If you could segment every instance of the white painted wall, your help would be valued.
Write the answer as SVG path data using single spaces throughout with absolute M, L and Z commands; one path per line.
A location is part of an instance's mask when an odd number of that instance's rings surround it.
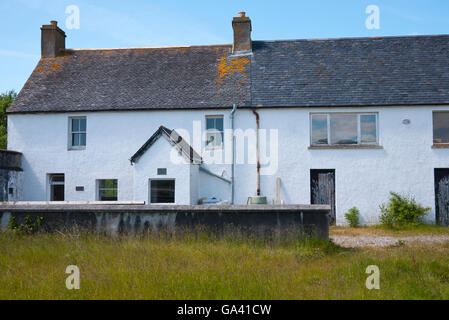
M 270 203 L 275 197 L 275 179 L 281 177 L 281 198 L 287 203 L 310 203 L 310 169 L 336 169 L 336 191 L 337 223 L 344 224 L 344 212 L 355 205 L 360 209 L 363 224 L 377 222 L 380 204 L 388 200 L 389 191 L 393 191 L 413 194 L 420 203 L 433 209 L 428 219 L 434 222 L 434 168 L 449 168 L 449 149 L 432 149 L 432 110 L 449 110 L 449 107 L 415 107 L 294 109 L 259 109 L 261 129 L 278 129 L 279 143 L 279 157 L 278 170 L 275 175 L 261 177 L 261 193 L 267 196 Z M 158 165 L 167 164 L 169 144 L 161 138 L 133 167 L 128 160 L 156 130 L 161 125 L 174 129 L 183 128 L 191 134 L 193 120 L 201 121 L 204 129 L 206 115 L 224 114 L 225 128 L 229 128 L 229 110 L 165 111 L 103 112 L 67 114 L 8 115 L 8 149 L 22 152 L 24 172 L 24 200 L 45 200 L 47 196 L 47 183 L 46 178 L 48 173 L 66 173 L 66 200 L 95 200 L 95 179 L 115 178 L 119 180 L 119 200 L 148 200 L 148 180 L 156 171 Z M 382 149 L 355 150 L 309 150 L 310 130 L 309 116 L 310 112 L 379 112 L 379 139 Z M 176 203 L 193 203 L 197 189 L 197 198 L 214 196 L 230 201 L 230 185 L 200 172 L 196 183 L 190 175 L 197 169 L 180 167 L 167 168 L 177 177 Z M 236 165 L 236 204 L 246 203 L 247 197 L 256 193 L 256 165 Z M 68 117 L 73 115 L 87 115 L 87 149 L 80 151 L 67 151 Z M 244 129 L 256 127 L 255 118 L 250 110 L 238 110 L 234 127 Z M 230 177 L 231 165 L 207 165 L 212 171 Z M 85 192 L 75 192 L 75 186 L 85 186 Z M 411 119 L 411 125 L 402 125 L 402 119 Z M 177 184 L 185 176 L 185 183 Z

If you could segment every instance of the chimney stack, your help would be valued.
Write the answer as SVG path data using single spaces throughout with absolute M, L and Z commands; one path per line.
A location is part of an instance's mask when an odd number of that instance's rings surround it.
M 251 21 L 249 17 L 246 17 L 246 12 L 239 12 L 238 17 L 234 17 L 232 23 L 234 33 L 233 52 L 234 54 L 249 53 L 252 51 L 251 36 Z
M 66 36 L 64 31 L 57 26 L 57 21 L 51 21 L 49 25 L 42 25 L 41 30 L 41 53 L 42 57 L 55 57 L 60 56 L 64 54 L 65 44 L 65 38 Z

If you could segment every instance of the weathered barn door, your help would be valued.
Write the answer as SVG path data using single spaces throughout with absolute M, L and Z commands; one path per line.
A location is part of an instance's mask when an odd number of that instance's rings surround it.
M 335 199 L 335 170 L 323 170 L 311 170 L 311 204 L 328 204 L 332 207 L 329 215 L 329 221 L 330 225 L 335 224 L 336 220 Z
M 437 223 L 443 226 L 449 226 L 449 169 L 435 169 L 435 185 L 436 213 L 436 217 Z

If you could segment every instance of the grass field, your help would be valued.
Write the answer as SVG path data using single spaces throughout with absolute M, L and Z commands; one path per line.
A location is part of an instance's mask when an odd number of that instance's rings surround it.
M 449 299 L 449 244 L 409 246 L 382 248 L 343 249 L 331 243 L 319 241 L 295 241 L 285 244 L 264 243 L 254 240 L 232 239 L 215 239 L 205 236 L 196 237 L 186 236 L 176 239 L 165 237 L 137 237 L 131 236 L 116 238 L 98 235 L 42 234 L 31 236 L 23 236 L 4 231 L 0 236 L 0 299 Z M 65 288 L 66 270 L 67 265 L 78 265 L 81 275 L 81 290 L 69 290 Z M 377 265 L 380 269 L 380 290 L 368 290 L 365 286 L 367 275 L 365 271 L 368 265 Z
M 330 228 L 331 235 L 338 236 L 336 235 L 345 236 L 395 236 L 399 237 L 408 236 L 449 236 L 449 228 L 434 225 L 422 224 L 420 225 L 407 225 L 397 228 L 392 229 L 384 227 L 380 225 L 376 226 L 359 227 L 355 228 L 345 227 L 338 227 L 334 226 Z

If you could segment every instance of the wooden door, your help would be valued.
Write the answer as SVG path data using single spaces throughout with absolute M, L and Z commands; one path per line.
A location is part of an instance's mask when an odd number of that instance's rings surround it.
M 436 211 L 436 222 L 443 226 L 449 226 L 449 169 L 435 169 L 435 189 Z
M 328 204 L 331 206 L 331 210 L 329 214 L 329 224 L 332 225 L 336 223 L 335 196 L 335 170 L 329 169 L 324 170 L 320 169 L 321 170 L 311 170 L 311 204 Z

